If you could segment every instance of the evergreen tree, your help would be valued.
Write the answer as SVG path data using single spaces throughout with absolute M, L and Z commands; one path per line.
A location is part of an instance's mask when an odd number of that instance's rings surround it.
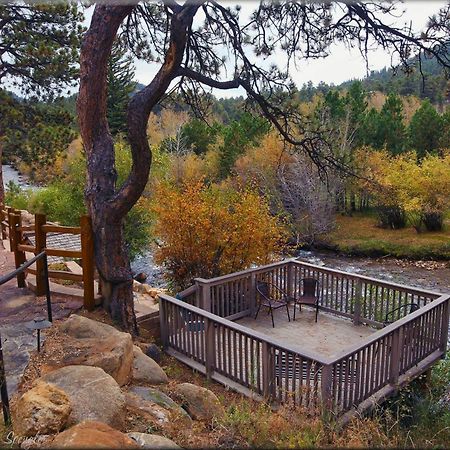
M 219 160 L 220 168 L 220 176 L 225 179 L 229 174 L 237 158 L 244 153 L 247 148 L 252 145 L 258 145 L 261 139 L 270 129 L 270 124 L 265 118 L 254 116 L 249 113 L 243 113 L 239 121 L 235 120 L 228 126 L 223 129 L 223 144 L 219 150 L 220 154 Z
M 423 158 L 427 153 L 431 153 L 439 148 L 442 134 L 442 118 L 427 98 L 413 116 L 409 125 L 409 141 L 411 146 L 417 153 L 418 158 Z
M 120 132 L 125 132 L 127 128 L 126 117 L 127 106 L 129 101 L 130 95 L 136 88 L 136 84 L 133 80 L 135 72 L 132 56 L 128 54 L 124 45 L 120 40 L 116 40 L 112 49 L 111 56 L 108 65 L 107 84 L 108 82 L 107 114 L 109 129 L 114 136 Z
M 220 131 L 220 125 L 216 122 L 211 126 L 199 119 L 195 118 L 183 126 L 182 131 L 187 147 L 198 155 L 205 154 L 209 146 L 210 145 L 216 142 L 218 134 Z
M 354 81 L 351 85 L 349 90 L 345 98 L 345 101 L 348 109 L 349 117 L 349 126 L 354 135 L 352 144 L 353 148 L 360 146 L 363 142 L 364 131 L 361 126 L 364 120 L 368 103 L 366 99 L 366 94 L 360 81 Z
M 442 123 L 441 121 L 441 135 L 439 141 L 439 148 L 442 149 L 450 149 L 450 109 L 446 109 L 448 110 L 441 116 Z
M 377 149 L 385 148 L 394 155 L 398 154 L 403 152 L 406 138 L 406 129 L 404 124 L 403 103 L 399 96 L 391 93 L 387 97 L 378 117 L 375 127 L 376 130 L 374 140 L 371 144 Z

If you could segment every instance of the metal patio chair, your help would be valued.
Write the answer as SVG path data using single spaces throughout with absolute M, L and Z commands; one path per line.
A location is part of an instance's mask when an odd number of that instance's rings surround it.
M 296 310 L 297 303 L 298 304 L 301 312 L 301 304 L 305 305 L 314 306 L 316 309 L 315 322 L 317 322 L 319 307 L 319 300 L 318 289 L 319 283 L 317 279 L 313 278 L 302 278 L 301 281 L 301 294 L 295 297 L 294 310 L 294 320 L 295 322 Z
M 255 317 L 256 320 L 260 310 L 263 306 L 269 309 L 269 313 L 271 314 L 272 325 L 274 328 L 274 323 L 273 310 L 285 307 L 288 315 L 288 319 L 290 322 L 289 305 L 289 298 L 285 292 L 282 289 L 275 285 L 265 281 L 257 281 L 256 286 L 257 293 L 259 294 L 259 305 Z

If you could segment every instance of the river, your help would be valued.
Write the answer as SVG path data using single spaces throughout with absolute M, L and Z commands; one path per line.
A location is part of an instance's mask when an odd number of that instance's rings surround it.
M 9 165 L 2 165 L 2 170 L 4 186 L 6 188 L 9 182 L 12 181 L 19 186 L 24 189 L 31 189 L 34 190 L 38 187 L 30 183 L 26 176 L 21 175 L 16 169 Z
M 316 265 L 323 266 L 388 281 L 443 293 L 450 293 L 450 261 L 417 261 L 399 260 L 391 258 L 369 258 L 345 256 L 330 252 L 301 251 L 296 255 L 299 259 Z M 154 262 L 153 254 L 149 251 L 134 261 L 132 265 L 134 273 L 145 272 L 148 276 L 147 283 L 159 287 L 166 287 L 163 269 Z

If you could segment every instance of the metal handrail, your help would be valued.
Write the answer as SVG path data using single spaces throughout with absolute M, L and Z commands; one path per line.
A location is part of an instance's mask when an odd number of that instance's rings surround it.
M 4 284 L 17 276 L 39 260 L 43 258 L 44 264 L 44 273 L 46 292 L 48 320 L 52 323 L 52 315 L 51 300 L 50 287 L 48 275 L 48 268 L 47 255 L 45 251 L 40 253 L 33 258 L 26 262 L 16 269 L 8 274 L 0 277 L 0 286 Z M 0 336 L 0 397 L 1 397 L 4 421 L 7 425 L 11 423 L 11 417 L 7 387 L 5 372 L 1 334 Z

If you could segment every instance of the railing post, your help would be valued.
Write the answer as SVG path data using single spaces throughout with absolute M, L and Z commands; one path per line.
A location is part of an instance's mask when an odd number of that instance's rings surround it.
M 441 350 L 443 352 L 444 356 L 447 349 L 448 341 L 450 308 L 450 299 L 447 299 L 443 306 L 442 319 L 442 328 L 441 333 L 442 331 L 440 351 Z
M 291 260 L 286 264 L 288 264 L 287 277 L 287 294 L 289 299 L 293 299 L 294 295 L 294 288 L 293 284 L 294 276 L 294 271 L 295 269 L 294 264 L 292 260 Z
M 333 400 L 333 364 L 325 364 L 322 366 L 321 379 L 321 400 L 322 412 L 324 416 L 332 412 Z
M 95 307 L 94 271 L 94 247 L 91 218 L 87 215 L 83 215 L 80 219 L 81 235 L 82 268 L 84 299 L 84 306 L 88 311 L 92 311 Z
M 271 347 L 269 343 L 265 341 L 262 341 L 262 379 L 263 395 L 266 399 L 270 401 L 272 397 L 272 393 L 274 384 L 274 364 L 273 359 L 271 353 Z
M 10 238 L 11 246 L 11 251 L 14 252 L 15 264 L 17 270 L 26 260 L 24 252 L 19 250 L 18 246 L 21 242 L 21 238 L 22 234 L 19 228 L 21 225 L 21 216 L 18 214 L 10 214 L 11 226 L 11 240 Z M 26 286 L 25 279 L 25 274 L 26 273 L 22 272 L 17 275 L 17 283 L 18 287 L 22 288 Z
M 166 308 L 167 310 L 167 302 L 160 296 L 159 305 L 160 327 L 161 343 L 163 350 L 167 349 L 169 345 L 168 324 L 168 318 Z
M 200 283 L 202 294 L 201 292 L 202 303 L 202 307 L 205 311 L 212 312 L 211 309 L 211 295 L 210 290 L 211 292 L 210 285 L 207 283 L 201 282 L 201 285 Z
M 211 380 L 211 377 L 214 372 L 215 366 L 215 359 L 216 349 L 215 340 L 214 323 L 209 319 L 204 317 L 205 329 L 205 361 L 206 375 L 208 380 Z
M 252 316 L 255 314 L 256 308 L 256 297 L 257 293 L 256 288 L 256 276 L 255 271 L 251 272 L 251 276 L 250 283 L 251 283 L 250 290 L 250 312 Z
M 390 367 L 390 380 L 389 380 L 392 385 L 397 386 L 399 378 L 400 372 L 401 352 L 402 354 L 403 338 L 404 329 L 402 326 L 396 329 L 395 328 L 392 338 L 392 345 Z
M 46 223 L 46 216 L 42 214 L 35 214 L 35 256 L 45 250 L 46 246 L 46 234 L 43 227 Z M 39 259 L 36 263 L 36 295 L 39 296 L 46 294 L 46 282 L 44 272 L 45 272 L 44 263 L 43 259 Z
M 353 320 L 354 325 L 360 325 L 361 323 L 361 314 L 362 300 L 363 302 L 362 295 L 362 282 L 359 278 L 356 283 L 353 301 L 354 301 L 354 305 Z

